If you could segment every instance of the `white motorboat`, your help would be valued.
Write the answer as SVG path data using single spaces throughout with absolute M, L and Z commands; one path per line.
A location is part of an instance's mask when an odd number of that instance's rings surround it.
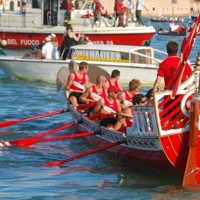
M 57 74 L 60 68 L 71 71 L 81 62 L 84 61 L 88 62 L 90 66 L 89 75 L 91 80 L 94 80 L 97 74 L 103 74 L 108 77 L 114 69 L 120 70 L 121 74 L 120 79 L 122 83 L 126 83 L 134 78 L 138 79 L 143 83 L 148 84 L 152 84 L 155 80 L 159 63 L 165 58 L 167 57 L 167 53 L 150 47 L 142 46 L 111 45 L 76 45 L 72 46 L 68 53 L 66 60 L 48 60 L 40 59 L 38 56 L 40 52 L 36 51 L 31 51 L 27 53 L 22 57 L 10 56 L 0 56 L 0 69 L 4 71 L 8 76 L 14 76 L 25 79 L 41 80 L 42 81 L 55 82 Z

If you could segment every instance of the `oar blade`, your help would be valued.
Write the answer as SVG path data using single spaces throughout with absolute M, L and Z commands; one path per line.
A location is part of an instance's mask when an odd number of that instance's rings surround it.
M 2 128 L 14 125 L 20 123 L 20 121 L 18 120 L 12 120 L 14 121 L 9 121 L 0 123 L 0 128 Z

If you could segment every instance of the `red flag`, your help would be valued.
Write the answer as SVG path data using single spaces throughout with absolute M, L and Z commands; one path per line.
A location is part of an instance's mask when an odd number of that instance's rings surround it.
M 191 28 L 188 32 L 182 43 L 181 47 L 181 51 L 180 60 L 176 71 L 174 77 L 173 77 L 175 81 L 173 84 L 172 98 L 174 98 L 175 97 L 179 86 L 181 82 L 182 78 L 185 68 L 187 61 L 188 60 L 195 42 L 195 40 L 198 34 L 200 26 L 200 13 L 199 15 L 194 22 Z

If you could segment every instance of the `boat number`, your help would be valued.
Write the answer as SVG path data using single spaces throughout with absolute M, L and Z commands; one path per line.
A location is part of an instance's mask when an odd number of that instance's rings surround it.
M 95 41 L 92 43 L 97 44 L 102 44 L 113 45 L 114 44 L 113 41 L 104 41 L 106 42 L 102 41 Z

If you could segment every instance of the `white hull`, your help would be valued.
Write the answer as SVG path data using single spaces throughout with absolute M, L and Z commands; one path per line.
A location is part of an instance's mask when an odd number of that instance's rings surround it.
M 24 79 L 36 80 L 40 80 L 42 81 L 55 83 L 58 70 L 62 67 L 66 67 L 69 65 L 64 61 L 53 61 L 43 60 L 23 59 L 15 59 L 12 57 L 1 57 L 0 60 L 0 69 L 8 76 L 13 76 Z
M 117 45 L 77 45 L 70 48 L 68 56 L 66 60 L 46 60 L 29 58 L 27 59 L 10 56 L 0 56 L 0 68 L 9 76 L 15 76 L 20 78 L 27 79 L 40 80 L 50 82 L 56 82 L 58 72 L 60 68 L 64 67 L 68 70 L 63 73 L 69 72 L 78 69 L 76 68 L 80 62 L 88 62 L 90 66 L 88 73 L 91 82 L 95 82 L 96 76 L 100 74 L 104 74 L 108 78 L 114 69 L 118 69 L 121 75 L 120 78 L 121 83 L 127 83 L 133 79 L 138 79 L 144 84 L 152 85 L 156 77 L 159 63 L 166 57 L 166 53 L 149 47 L 137 47 Z M 157 53 L 159 56 L 157 57 Z

